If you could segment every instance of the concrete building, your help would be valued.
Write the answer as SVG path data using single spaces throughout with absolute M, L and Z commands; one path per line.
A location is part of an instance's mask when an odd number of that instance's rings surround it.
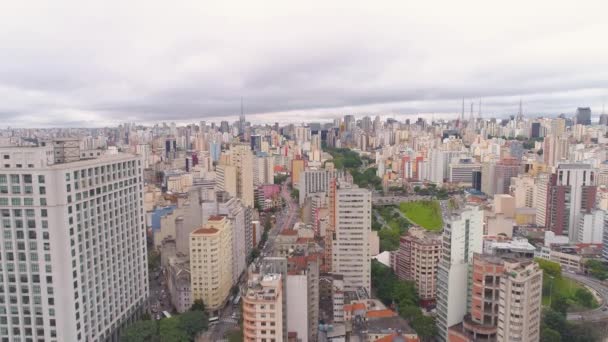
M 286 341 L 283 338 L 283 325 L 287 323 L 283 321 L 283 287 L 282 274 L 278 273 L 267 273 L 263 274 L 250 274 L 246 290 L 243 296 L 243 309 L 244 341 L 248 342 L 271 341 Z
M 577 241 L 581 243 L 601 244 L 603 242 L 605 211 L 601 210 L 594 210 L 589 213 L 585 213 L 581 214 L 579 222 L 578 233 Z
M 299 202 L 301 206 L 307 198 L 314 194 L 326 194 L 329 189 L 330 181 L 335 178 L 337 173 L 335 170 L 317 169 L 308 169 L 301 172 L 299 183 Z
M 245 270 L 246 266 L 246 260 L 253 246 L 253 225 L 251 215 L 251 208 L 246 207 L 240 199 L 232 196 L 225 192 L 218 192 L 213 200 L 206 200 L 202 202 L 202 224 L 206 224 L 211 216 L 224 215 L 229 220 L 232 231 L 232 245 L 231 249 L 232 255 L 232 284 L 236 283 L 238 279 Z
M 437 324 L 439 336 L 445 340 L 447 339 L 448 328 L 462 321 L 467 311 L 469 297 L 468 290 L 469 267 L 473 260 L 473 253 L 481 253 L 483 246 L 482 238 L 483 232 L 483 212 L 477 207 L 471 206 L 460 211 L 451 213 L 444 220 L 444 229 L 442 239 L 442 256 L 439 263 L 437 279 Z
M 191 290 L 191 283 L 189 258 L 184 256 L 170 257 L 166 270 L 168 291 L 171 303 L 178 313 L 182 313 L 188 311 L 193 304 Z
M 237 169 L 235 166 L 227 165 L 216 165 L 216 181 L 217 191 L 224 191 L 228 193 L 232 196 L 237 196 Z
M 254 186 L 265 184 L 274 184 L 274 157 L 270 156 L 266 154 L 256 156 L 253 160 L 253 180 Z
M 369 235 L 371 231 L 371 192 L 366 189 L 362 189 L 342 181 L 338 186 L 335 192 L 335 229 L 332 237 L 332 271 L 344 276 L 345 290 L 355 290 L 360 287 L 365 288 L 370 294 L 371 288 L 371 261 Z
M 497 342 L 524 341 L 538 341 L 540 338 L 542 283 L 543 273 L 536 262 L 528 261 L 521 262 L 506 260 L 504 265 L 505 271 L 504 275 L 500 280 L 500 288 L 497 337 Z
M 548 193 L 547 204 L 547 227 L 558 235 L 567 235 L 571 241 L 575 241 L 578 237 L 578 229 L 580 218 L 583 212 L 590 212 L 595 206 L 597 188 L 595 184 L 596 180 L 595 170 L 588 164 L 560 164 L 551 179 Z
M 237 168 L 237 195 L 243 202 L 246 206 L 253 207 L 255 199 L 254 196 L 254 184 L 253 161 L 253 156 L 249 147 L 249 146 L 242 144 L 232 146 L 230 150 L 231 164 Z
M 481 171 L 481 164 L 478 163 L 469 158 L 459 158 L 456 162 L 452 162 L 449 166 L 449 181 L 452 183 L 456 183 L 467 186 L 472 186 L 473 182 L 473 173 L 476 171 Z
M 415 282 L 422 305 L 427 305 L 435 303 L 436 293 L 436 282 L 438 266 L 442 250 L 441 235 L 431 233 L 422 228 L 412 227 L 408 230 L 407 235 L 401 237 L 399 247 L 396 253 L 396 273 L 399 278 L 403 280 L 409 280 Z
M 575 124 L 586 125 L 586 126 L 591 125 L 591 109 L 588 107 L 580 107 L 576 109 L 575 119 L 574 117 Z
M 6 300 L 0 307 L 0 336 L 7 341 L 104 341 L 118 338 L 118 330 L 138 318 L 147 302 L 148 284 L 145 223 L 143 208 L 143 169 L 141 160 L 138 156 L 127 154 L 107 154 L 81 159 L 77 144 L 71 147 L 66 144 L 49 144 L 39 147 L 1 147 L 2 162 L 0 166 L 0 209 L 2 213 L 4 232 L 0 237 L 3 275 L 0 279 L 1 298 Z M 59 146 L 63 151 L 55 151 L 53 146 Z
M 319 261 L 317 256 L 297 256 L 288 258 L 287 286 L 285 291 L 287 307 L 287 326 L 288 334 L 295 332 L 300 342 L 317 341 L 319 316 Z
M 199 299 L 203 300 L 208 311 L 215 312 L 219 310 L 223 305 L 228 297 L 232 286 L 232 228 L 229 220 L 224 216 L 210 216 L 206 225 L 194 231 L 190 235 L 190 249 L 191 283 L 192 298 L 193 302 Z

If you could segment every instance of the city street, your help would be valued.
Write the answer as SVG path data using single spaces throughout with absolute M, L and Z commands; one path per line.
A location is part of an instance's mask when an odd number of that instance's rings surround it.
M 591 288 L 596 292 L 597 292 L 602 299 L 600 307 L 592 310 L 582 312 L 568 313 L 567 318 L 569 320 L 579 320 L 596 322 L 608 320 L 608 286 L 597 279 L 565 271 L 561 273 L 565 277 L 572 279 Z

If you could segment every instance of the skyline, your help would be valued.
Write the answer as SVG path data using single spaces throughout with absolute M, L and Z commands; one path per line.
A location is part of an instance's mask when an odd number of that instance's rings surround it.
M 608 97 L 608 46 L 601 44 L 600 33 L 608 31 L 608 25 L 603 17 L 608 5 L 598 0 L 564 4 L 546 1 L 531 3 L 518 1 L 497 5 L 475 0 L 460 4 L 387 2 L 383 7 L 348 2 L 292 4 L 272 1 L 263 6 L 237 2 L 218 4 L 191 2 L 175 4 L 169 9 L 161 2 L 108 2 L 86 6 L 71 0 L 34 6 L 19 2 L 9 3 L 0 15 L 5 28 L 0 38 L 4 53 L 0 58 L 0 117 L 7 125 L 23 127 L 102 127 L 124 122 L 215 120 L 239 115 L 239 97 L 245 97 L 246 115 L 254 122 L 285 122 L 292 116 L 315 118 L 337 117 L 346 114 L 417 115 L 424 112 L 439 117 L 459 114 L 461 98 L 483 101 L 484 113 L 499 117 L 517 113 L 519 98 L 523 99 L 526 112 L 533 115 L 571 114 L 577 107 L 591 107 L 597 115 Z

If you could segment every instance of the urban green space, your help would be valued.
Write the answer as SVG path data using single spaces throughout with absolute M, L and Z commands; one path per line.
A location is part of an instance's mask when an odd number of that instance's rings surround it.
M 435 323 L 435 319 L 429 316 L 425 316 L 422 312 L 419 306 L 419 299 L 414 282 L 399 280 L 393 271 L 388 267 L 373 259 L 371 274 L 373 290 L 377 297 L 388 307 L 393 307 L 398 312 L 400 316 L 409 321 L 411 326 L 423 341 L 430 341 L 437 335 L 437 329 Z
M 443 225 L 442 218 L 441 209 L 438 201 L 424 200 L 423 201 L 409 202 L 401 202 L 398 209 L 410 220 L 417 225 L 431 231 L 440 231 Z
M 372 229 L 378 231 L 380 243 L 380 251 L 394 251 L 398 249 L 400 236 L 404 234 L 411 225 L 409 221 L 400 215 L 396 206 L 380 206 L 373 209 L 381 217 L 383 222 L 381 222 L 377 219 L 375 214 L 372 217 Z
M 353 182 L 362 188 L 372 188 L 380 190 L 382 189 L 382 180 L 376 174 L 377 169 L 373 167 L 366 168 L 361 170 L 364 163 L 359 154 L 347 148 L 330 148 L 326 147 L 325 151 L 329 153 L 332 157 L 332 161 L 336 169 L 345 169 L 353 176 Z
M 124 330 L 121 336 L 121 342 L 145 342 L 194 341 L 196 336 L 200 333 L 207 330 L 208 326 L 208 317 L 204 310 L 204 304 L 200 301 L 196 301 L 191 310 L 184 313 L 160 320 L 154 320 L 146 314 L 141 320 L 134 323 Z
M 559 311 L 579 311 L 597 308 L 599 304 L 591 292 L 584 286 L 573 280 L 563 277 L 561 273 L 561 268 L 559 264 L 548 260 L 536 259 L 543 272 L 543 279 L 542 304 Z

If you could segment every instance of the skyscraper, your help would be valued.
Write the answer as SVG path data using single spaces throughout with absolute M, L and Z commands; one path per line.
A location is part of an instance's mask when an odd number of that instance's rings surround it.
M 346 290 L 354 291 L 362 287 L 370 293 L 371 287 L 371 260 L 369 238 L 371 231 L 371 192 L 366 189 L 362 189 L 345 182 L 341 182 L 333 193 L 335 209 L 335 223 L 331 249 L 332 253 L 331 270 L 335 273 L 343 275 Z
M 466 313 L 470 297 L 468 290 L 469 267 L 472 263 L 474 253 L 482 253 L 483 237 L 483 211 L 476 207 L 467 207 L 466 209 L 451 214 L 444 223 L 442 254 L 439 264 L 437 280 L 437 324 L 439 336 L 446 340 L 448 328 L 462 321 Z
M 575 124 L 587 125 L 591 125 L 591 111 L 589 107 L 580 107 L 576 109 L 575 120 Z
M 8 341 L 89 341 L 115 338 L 119 327 L 141 314 L 148 297 L 146 234 L 142 205 L 143 199 L 143 171 L 140 158 L 126 154 L 102 155 L 92 159 L 80 159 L 80 150 L 66 152 L 65 157 L 58 161 L 52 157 L 63 153 L 50 146 L 38 147 L 0 147 L 3 163 L 0 169 L 0 210 L 2 214 L 4 233 L 0 235 L 3 275 L 0 279 L 2 294 L 0 335 Z

